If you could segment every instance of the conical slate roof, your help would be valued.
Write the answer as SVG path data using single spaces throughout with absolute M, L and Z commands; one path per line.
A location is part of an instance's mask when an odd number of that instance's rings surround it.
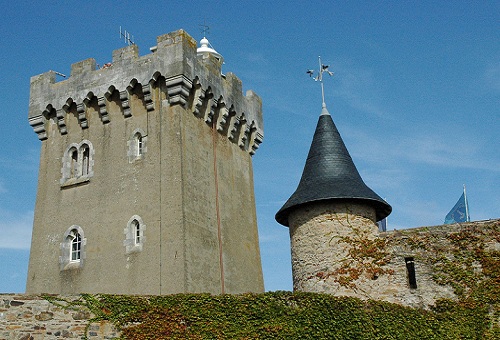
M 322 201 L 340 201 L 344 200 L 357 201 L 374 207 L 376 211 L 376 221 L 382 220 L 390 214 L 393 208 L 381 198 L 363 182 L 333 121 L 324 105 L 320 116 L 300 182 L 296 190 L 275 216 L 277 222 L 285 226 L 289 226 L 288 216 L 293 209 L 308 203 Z

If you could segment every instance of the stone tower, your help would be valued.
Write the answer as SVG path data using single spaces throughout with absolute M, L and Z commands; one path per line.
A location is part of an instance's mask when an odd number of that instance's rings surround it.
M 337 283 L 335 275 L 341 267 L 347 256 L 347 249 L 341 240 L 345 237 L 357 236 L 361 235 L 373 240 L 379 231 L 375 222 L 381 220 L 390 214 L 392 208 L 363 182 L 324 103 L 300 182 L 296 190 L 276 215 L 276 220 L 281 224 L 289 227 L 291 243 L 292 267 L 294 290 L 314 292 L 322 292 L 341 295 L 353 294 Z
M 137 46 L 133 45 L 114 51 L 112 62 L 98 68 L 93 58 L 72 64 L 70 78 L 56 83 L 56 73 L 51 71 L 31 78 L 29 121 L 41 141 L 40 167 L 27 286 L 27 293 L 74 293 L 165 294 L 185 292 L 234 293 L 263 291 L 263 287 L 253 186 L 252 156 L 263 139 L 261 100 L 252 90 L 242 95 L 242 83 L 233 73 L 221 74 L 222 58 L 204 39 L 200 48 L 192 37 L 181 30 L 158 37 L 151 54 L 139 56 Z

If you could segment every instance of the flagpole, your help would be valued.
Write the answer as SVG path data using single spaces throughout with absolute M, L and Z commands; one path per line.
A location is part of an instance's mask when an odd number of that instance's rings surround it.
M 466 216 L 466 221 L 469 222 L 470 222 L 469 210 L 468 206 L 468 202 L 466 194 L 466 187 L 464 183 L 463 187 L 464 197 L 465 202 Z

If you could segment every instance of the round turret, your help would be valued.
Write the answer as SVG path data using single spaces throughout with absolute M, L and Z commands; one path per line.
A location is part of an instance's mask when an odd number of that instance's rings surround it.
M 296 190 L 277 213 L 275 218 L 280 224 L 289 227 L 291 246 L 293 281 L 295 291 L 323 292 L 339 295 L 349 295 L 350 291 L 340 289 L 338 282 L 334 276 L 348 255 L 343 239 L 354 237 L 362 237 L 366 240 L 374 240 L 377 236 L 378 228 L 375 222 L 383 219 L 389 215 L 392 208 L 363 182 L 324 103 L 322 109 L 301 179 Z

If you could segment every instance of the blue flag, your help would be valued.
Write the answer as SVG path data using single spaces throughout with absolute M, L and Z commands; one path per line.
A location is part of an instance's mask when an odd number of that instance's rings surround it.
M 387 226 L 387 219 L 385 218 L 382 220 L 377 222 L 379 232 L 386 232 Z
M 444 224 L 450 224 L 454 223 L 467 222 L 469 221 L 468 212 L 468 208 L 466 200 L 465 193 L 462 193 L 461 197 L 455 205 L 446 216 L 445 219 Z

